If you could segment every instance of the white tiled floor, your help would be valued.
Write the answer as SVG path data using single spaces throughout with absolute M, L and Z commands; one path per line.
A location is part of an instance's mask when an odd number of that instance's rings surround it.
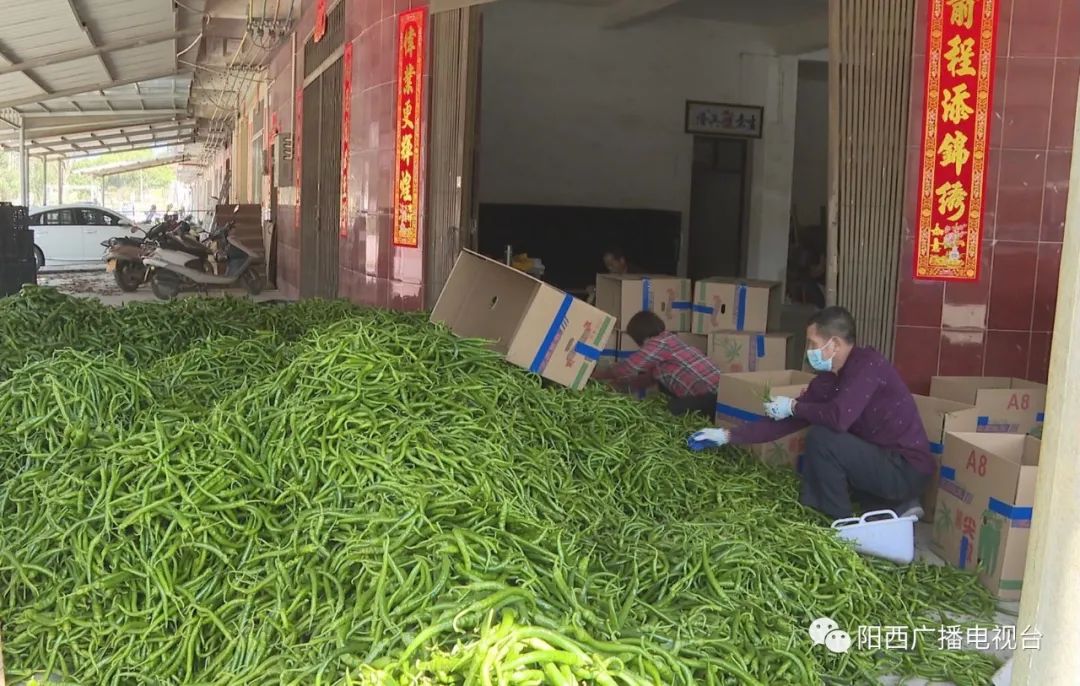
M 932 533 L 931 524 L 919 522 L 916 526 L 916 557 L 918 561 L 941 566 L 945 564 L 943 560 L 929 549 L 929 543 Z M 1017 626 L 1018 602 L 1000 602 L 993 622 L 999 626 Z M 893 686 L 900 684 L 904 686 L 953 686 L 947 682 L 929 682 L 923 679 L 909 679 L 904 681 L 895 677 L 881 679 L 882 685 Z M 1012 650 L 1003 651 L 989 651 L 1003 662 L 1011 656 Z M 964 621 L 964 617 L 955 617 L 959 621 Z

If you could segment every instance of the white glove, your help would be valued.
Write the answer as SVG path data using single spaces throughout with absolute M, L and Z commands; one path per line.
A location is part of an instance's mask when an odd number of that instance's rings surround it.
M 792 397 L 779 396 L 774 398 L 769 402 L 764 403 L 766 413 L 770 418 L 777 421 L 793 417 L 795 401 Z
M 688 440 L 688 446 L 692 451 L 699 452 L 708 448 L 718 448 L 727 445 L 730 441 L 730 433 L 727 429 L 719 428 L 710 428 L 701 430 L 693 434 Z

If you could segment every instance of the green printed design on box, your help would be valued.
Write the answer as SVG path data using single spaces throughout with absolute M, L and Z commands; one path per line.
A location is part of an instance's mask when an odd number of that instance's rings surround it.
M 991 573 L 996 569 L 1001 542 L 1004 518 L 988 510 L 983 514 L 983 524 L 980 528 L 977 543 L 977 562 L 979 570 L 986 573 Z
M 934 524 L 936 536 L 940 540 L 944 540 L 951 532 L 955 530 L 955 524 L 953 520 L 953 512 L 948 506 L 947 502 L 939 500 L 939 504 L 940 515 L 936 515 Z
M 584 386 L 588 379 L 587 371 L 591 374 L 591 370 L 589 364 L 583 364 L 579 369 L 574 381 L 570 387 L 575 390 L 579 390 Z M 603 323 L 599 329 L 597 335 L 592 343 L 594 348 L 601 348 L 603 342 L 608 330 L 611 326 L 613 321 L 613 317 L 605 317 Z
M 742 344 L 738 342 L 733 338 L 725 338 L 723 343 L 722 350 L 725 361 L 729 363 L 733 363 L 742 356 Z

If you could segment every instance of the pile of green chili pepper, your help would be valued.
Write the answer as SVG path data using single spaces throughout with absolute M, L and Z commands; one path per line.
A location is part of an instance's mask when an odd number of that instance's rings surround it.
M 939 627 L 948 611 L 985 619 L 994 605 L 970 574 L 917 564 L 902 568 L 863 558 L 836 540 L 820 519 L 797 504 L 795 475 L 766 468 L 738 451 L 693 455 L 684 446 L 692 425 L 671 419 L 662 404 L 629 400 L 594 385 L 580 392 L 551 387 L 504 362 L 480 341 L 459 339 L 418 315 L 366 310 L 333 301 L 264 306 L 245 301 L 191 299 L 113 309 L 29 287 L 0 304 L 0 626 L 9 681 L 50 674 L 83 686 L 110 684 L 567 684 L 628 685 L 874 683 L 879 675 L 915 676 L 983 686 L 997 666 L 988 655 L 943 651 L 931 637 L 912 650 L 852 651 L 840 657 L 812 644 L 806 629 L 815 618 L 829 615 L 854 636 L 857 626 Z

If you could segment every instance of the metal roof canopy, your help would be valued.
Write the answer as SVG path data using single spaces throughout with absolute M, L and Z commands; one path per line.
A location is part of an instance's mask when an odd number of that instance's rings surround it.
M 184 144 L 192 155 L 202 154 L 209 134 L 231 126 L 240 99 L 259 77 L 255 69 L 265 64 L 272 48 L 290 31 L 299 9 L 297 0 L 254 3 L 245 0 L 69 0 L 0 0 L 0 11 L 5 20 L 0 27 L 0 149 L 21 149 L 22 126 L 29 154 L 47 157 L 81 157 L 109 152 Z
M 82 169 L 78 170 L 83 173 L 101 177 L 123 174 L 167 165 L 183 163 L 189 159 L 183 152 L 171 155 L 142 161 L 121 163 Z

